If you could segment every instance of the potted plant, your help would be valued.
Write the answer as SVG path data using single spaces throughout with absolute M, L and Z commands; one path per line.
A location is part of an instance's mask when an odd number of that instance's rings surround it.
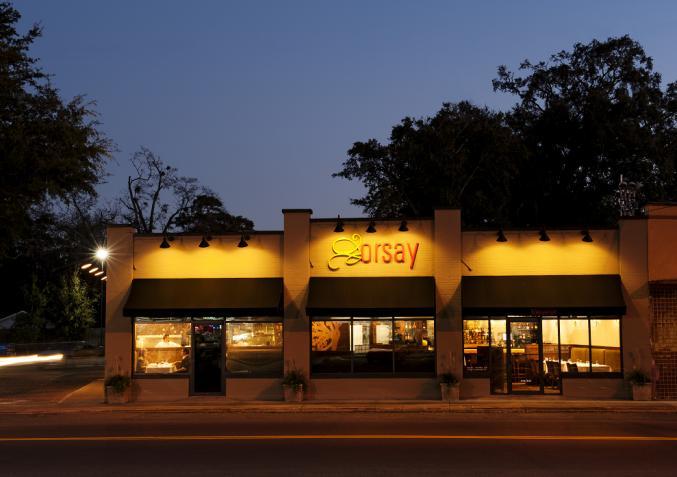
M 304 389 L 306 386 L 306 379 L 303 372 L 292 366 L 285 375 L 282 382 L 284 393 L 284 398 L 286 402 L 299 402 L 303 401 Z
M 460 398 L 460 391 L 459 380 L 452 372 L 443 373 L 440 377 L 440 385 L 442 400 L 447 402 L 458 401 Z
M 118 373 L 110 376 L 106 379 L 105 384 L 106 403 L 111 404 L 122 404 L 129 401 L 129 397 L 131 385 L 131 380 L 129 376 Z
M 647 401 L 652 399 L 651 377 L 643 371 L 638 369 L 635 369 L 627 375 L 627 380 L 631 383 L 633 400 L 638 401 Z

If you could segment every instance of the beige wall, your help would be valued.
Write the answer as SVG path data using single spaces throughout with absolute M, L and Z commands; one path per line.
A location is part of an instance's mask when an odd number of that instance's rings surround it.
M 237 248 L 240 235 L 216 236 L 212 239 L 208 248 L 198 248 L 201 236 L 177 236 L 168 249 L 159 248 L 162 237 L 134 237 L 134 278 L 241 278 L 282 277 L 282 234 L 252 234 L 248 242 L 249 246 L 244 248 Z
M 463 275 L 490 275 L 494 276 L 507 275 L 566 275 L 589 274 L 618 274 L 618 232 L 614 230 L 591 230 L 592 243 L 582 242 L 580 231 L 549 231 L 550 242 L 540 242 L 538 233 L 534 231 L 522 232 L 505 231 L 508 242 L 496 242 L 496 231 L 486 232 L 471 231 L 462 233 L 463 260 L 467 266 L 463 266 Z
M 334 277 L 351 276 L 431 276 L 433 272 L 433 258 L 432 221 L 428 220 L 408 221 L 408 232 L 399 232 L 400 221 L 378 221 L 376 225 L 377 233 L 365 233 L 369 222 L 362 221 L 348 222 L 344 223 L 344 233 L 334 233 L 335 222 L 310 222 L 310 272 L 312 276 L 330 276 Z M 373 256 L 363 255 L 363 260 L 369 260 L 369 264 L 361 261 L 353 265 L 347 265 L 344 259 L 338 258 L 331 262 L 338 270 L 331 271 L 327 262 L 334 254 L 332 250 L 333 245 L 339 253 L 352 249 L 351 242 L 343 241 L 336 243 L 338 239 L 352 239 L 355 234 L 359 235 L 359 240 L 354 240 L 353 243 L 369 245 L 368 249 Z M 402 244 L 404 251 L 404 263 L 399 263 L 392 257 L 388 263 L 382 247 L 385 243 L 394 248 L 395 244 Z M 415 260 L 411 268 L 411 257 L 415 251 Z M 375 253 L 377 246 L 379 254 Z
M 652 204 L 647 207 L 648 217 L 648 245 L 649 257 L 648 268 L 649 280 L 653 281 L 664 280 L 677 280 L 677 205 Z

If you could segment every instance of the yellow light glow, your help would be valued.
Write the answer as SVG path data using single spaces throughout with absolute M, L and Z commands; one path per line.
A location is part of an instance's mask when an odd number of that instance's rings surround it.
M 93 268 L 89 269 L 88 273 L 91 273 L 89 274 L 95 273 L 98 269 L 98 267 L 91 267 Z
M 107 276 L 105 276 L 101 278 L 101 281 L 106 281 L 107 280 Z
M 63 360 L 63 354 L 59 353 L 59 354 L 48 355 L 38 356 L 37 354 L 24 356 L 20 356 L 0 357 L 0 367 L 7 366 L 16 365 L 31 364 L 45 362 L 55 362 Z
M 95 256 L 98 260 L 102 262 L 106 260 L 109 256 L 109 252 L 106 248 L 100 247 L 95 251 Z
M 80 268 L 83 270 L 85 270 L 91 267 L 93 265 L 90 263 L 86 263 L 88 264 L 83 264 Z
M 97 276 L 97 277 L 103 274 L 105 272 L 101 271 L 98 271 L 100 272 L 97 272 L 93 275 L 96 276 Z

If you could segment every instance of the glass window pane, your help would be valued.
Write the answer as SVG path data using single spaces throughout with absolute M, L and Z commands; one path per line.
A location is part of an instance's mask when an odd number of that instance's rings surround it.
M 463 360 L 464 366 L 464 370 L 470 372 L 483 372 L 488 370 L 489 362 L 489 321 L 486 319 L 469 319 L 463 321 L 463 335 L 464 355 Z
M 561 368 L 561 364 L 559 354 L 558 321 L 556 317 L 543 317 L 542 322 L 543 358 L 544 382 L 544 388 L 546 393 L 550 393 L 559 392 L 560 388 Z
M 134 372 L 138 374 L 165 374 L 186 373 L 190 372 L 191 354 L 191 325 L 188 320 L 178 319 L 159 319 L 155 320 L 145 319 L 136 319 L 135 324 Z
M 392 320 L 376 319 L 356 319 L 353 323 L 353 330 L 352 334 L 353 342 L 353 371 L 357 373 L 370 373 L 393 372 L 393 335 Z
M 621 372 L 620 322 L 619 319 L 590 319 L 590 328 L 592 344 L 592 372 Z
M 490 320 L 491 330 L 491 343 L 490 370 L 491 368 L 490 381 L 491 389 L 493 393 L 507 393 L 507 349 L 506 344 L 507 336 L 505 319 L 499 319 L 495 320 Z
M 311 350 L 311 373 L 349 373 L 351 370 L 351 346 L 350 321 L 342 321 L 332 320 L 330 321 L 312 321 L 312 327 Z
M 282 323 L 260 323 L 256 322 L 244 323 L 226 323 L 226 371 L 231 374 L 247 376 L 270 376 L 281 375 L 283 371 Z
M 434 324 L 434 320 L 430 319 L 396 319 L 394 323 L 395 368 L 395 372 L 425 372 L 434 373 L 435 369 Z
M 563 362 L 562 371 L 571 374 L 575 374 L 586 373 L 590 371 L 590 356 L 588 326 L 588 321 L 587 317 L 578 317 L 576 318 L 567 319 L 561 318 L 560 323 L 561 357 Z

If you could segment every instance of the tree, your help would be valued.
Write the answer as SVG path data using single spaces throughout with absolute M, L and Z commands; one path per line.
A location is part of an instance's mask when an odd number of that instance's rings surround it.
M 341 171 L 332 176 L 350 180 L 357 179 L 365 185 L 367 192 L 364 197 L 350 200 L 354 204 L 360 206 L 370 215 L 388 217 L 432 215 L 434 208 L 438 206 L 462 207 L 464 214 L 464 222 L 472 224 L 501 223 L 507 216 L 510 205 L 513 182 L 522 152 L 520 144 L 506 124 L 504 115 L 464 102 L 455 104 L 447 103 L 432 117 L 417 119 L 406 117 L 392 129 L 389 143 L 383 145 L 375 139 L 354 143 Z
M 60 288 L 58 294 L 59 313 L 56 315 L 55 324 L 60 336 L 70 340 L 79 340 L 84 338 L 86 330 L 92 326 L 95 322 L 95 304 L 96 300 L 91 296 L 87 286 L 80 278 L 78 270 L 76 270 L 62 279 Z
M 79 95 L 69 102 L 63 102 L 57 90 L 51 85 L 49 76 L 37 64 L 37 60 L 29 55 L 28 50 L 34 41 L 41 36 L 41 28 L 35 25 L 24 34 L 17 33 L 16 26 L 21 14 L 5 1 L 0 4 L 0 257 L 20 253 L 21 243 L 30 227 L 32 209 L 44 202 L 54 198 L 66 201 L 76 192 L 93 196 L 111 147 L 110 142 L 98 129 L 93 105 Z
M 520 173 L 519 185 L 514 190 L 515 203 L 513 223 L 552 224 L 611 223 L 618 217 L 615 198 L 620 176 L 642 184 L 641 194 L 644 200 L 677 199 L 675 184 L 677 105 L 677 84 L 673 83 L 661 90 L 661 76 L 653 70 L 653 61 L 646 54 L 641 45 L 626 35 L 601 42 L 596 40 L 586 44 L 576 43 L 571 51 L 562 51 L 550 57 L 549 61 L 531 62 L 525 59 L 518 69 L 526 74 L 519 77 L 502 65 L 498 70 L 498 76 L 493 82 L 494 90 L 517 95 L 518 101 L 508 118 L 510 125 L 523 141 L 528 154 Z
M 151 233 L 159 231 L 164 234 L 174 231 L 182 232 L 221 233 L 231 231 L 238 231 L 245 227 L 249 229 L 253 228 L 253 222 L 243 217 L 229 215 L 217 194 L 208 188 L 200 186 L 195 178 L 179 176 L 177 169 L 164 163 L 161 158 L 147 148 L 143 147 L 131 156 L 131 162 L 137 174 L 128 177 L 127 188 L 120 200 L 123 210 L 123 218 L 133 225 L 139 233 Z

